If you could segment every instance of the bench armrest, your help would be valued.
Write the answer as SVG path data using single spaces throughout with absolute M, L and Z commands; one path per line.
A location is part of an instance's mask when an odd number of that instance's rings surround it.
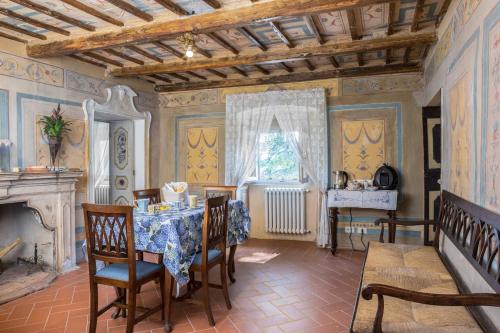
M 500 307 L 500 294 L 492 293 L 452 294 L 438 294 L 418 292 L 391 286 L 380 284 L 369 284 L 363 287 L 361 294 L 364 299 L 371 300 L 375 293 L 378 299 L 378 303 L 376 315 L 373 328 L 374 333 L 382 333 L 382 323 L 384 308 L 384 296 L 389 296 L 412 302 L 441 306 L 489 306 Z

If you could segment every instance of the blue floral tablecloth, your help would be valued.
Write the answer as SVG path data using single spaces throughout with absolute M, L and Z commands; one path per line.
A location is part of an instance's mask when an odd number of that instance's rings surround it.
M 164 255 L 164 264 L 171 274 L 180 285 L 185 285 L 189 280 L 189 269 L 196 253 L 201 250 L 202 236 L 203 207 L 192 209 L 160 212 L 152 215 L 145 214 L 134 210 L 134 225 L 136 249 Z M 251 221 L 247 209 L 242 201 L 232 199 L 229 203 L 228 230 L 228 246 L 236 245 L 245 241 L 248 237 Z

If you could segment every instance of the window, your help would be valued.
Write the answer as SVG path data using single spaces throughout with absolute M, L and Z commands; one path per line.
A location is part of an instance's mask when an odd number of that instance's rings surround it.
M 262 134 L 259 140 L 257 159 L 257 169 L 256 176 L 259 181 L 279 181 L 283 182 L 298 181 L 300 180 L 300 167 L 299 162 L 292 148 L 287 142 L 284 135 L 281 131 L 273 131 L 273 132 Z

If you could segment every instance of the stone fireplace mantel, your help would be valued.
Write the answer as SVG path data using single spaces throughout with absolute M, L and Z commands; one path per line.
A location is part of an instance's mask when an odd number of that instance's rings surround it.
M 17 203 L 26 203 L 26 206 L 36 210 L 44 228 L 54 232 L 54 258 L 52 267 L 58 274 L 71 269 L 76 265 L 75 234 L 75 185 L 78 180 L 84 174 L 81 172 L 72 172 L 50 173 L 0 173 L 0 204 Z

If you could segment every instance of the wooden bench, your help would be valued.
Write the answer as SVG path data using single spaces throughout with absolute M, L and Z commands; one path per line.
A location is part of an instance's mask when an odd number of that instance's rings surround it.
M 413 221 L 412 225 L 429 225 L 435 228 L 433 246 L 406 245 L 391 243 L 371 242 L 366 253 L 361 281 L 350 330 L 352 332 L 484 332 L 500 332 L 500 215 L 474 204 L 443 190 L 441 198 L 441 207 L 438 221 Z M 388 224 L 389 230 L 393 231 L 389 241 L 394 242 L 396 225 L 405 225 L 405 221 L 381 219 L 380 224 Z

